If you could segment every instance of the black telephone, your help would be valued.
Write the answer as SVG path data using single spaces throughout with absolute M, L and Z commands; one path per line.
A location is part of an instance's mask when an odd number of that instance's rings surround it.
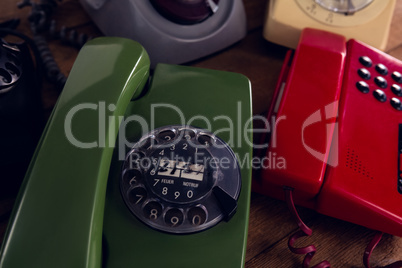
M 0 196 L 16 194 L 21 183 L 33 153 L 43 127 L 43 116 L 39 82 L 39 78 L 35 76 L 35 69 L 27 43 L 23 42 L 17 43 L 12 43 L 0 38 L 0 120 L 1 124 L 0 139 L 0 168 L 1 172 L 0 185 Z

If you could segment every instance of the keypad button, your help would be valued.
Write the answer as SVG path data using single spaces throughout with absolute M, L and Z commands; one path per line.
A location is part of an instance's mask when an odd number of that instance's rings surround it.
M 396 71 L 394 71 L 391 76 L 394 81 L 398 83 L 402 83 L 402 74 Z
M 386 88 L 387 86 L 387 82 L 383 77 L 379 76 L 375 77 L 374 81 L 378 86 L 382 88 Z
M 394 84 L 391 86 L 391 90 L 395 95 L 400 96 L 402 96 L 402 90 L 401 86 L 397 85 L 398 84 Z
M 369 57 L 365 56 L 361 56 L 359 59 L 359 61 L 363 66 L 367 67 L 371 67 L 372 65 L 372 61 Z
M 366 80 L 370 79 L 371 78 L 371 74 L 370 73 L 367 69 L 363 68 L 360 68 L 358 71 L 358 75 L 362 78 Z
M 378 73 L 382 75 L 386 75 L 388 74 L 388 70 L 386 66 L 380 63 L 381 64 L 377 64 L 375 68 Z
M 357 89 L 363 93 L 365 93 L 365 94 L 369 92 L 369 86 L 366 82 L 362 81 L 360 81 L 356 83 L 356 85 Z
M 390 101 L 392 107 L 396 109 L 397 110 L 402 110 L 402 106 L 401 101 L 397 98 L 392 98 Z
M 182 211 L 176 208 L 174 208 L 168 210 L 165 215 L 165 222 L 168 226 L 175 227 L 179 226 L 183 223 L 184 217 Z
M 373 94 L 376 99 L 381 102 L 385 102 L 387 98 L 385 93 L 382 90 L 378 89 L 374 91 Z

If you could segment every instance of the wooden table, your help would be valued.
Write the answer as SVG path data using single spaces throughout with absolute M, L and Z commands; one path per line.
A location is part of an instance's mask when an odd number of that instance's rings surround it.
M 251 80 L 253 91 L 253 114 L 261 114 L 265 112 L 270 102 L 274 87 L 287 49 L 270 43 L 263 39 L 262 34 L 263 19 L 267 0 L 244 0 L 248 19 L 248 34 L 246 38 L 225 50 L 188 65 L 237 72 L 245 75 Z M 303 257 L 291 253 L 287 247 L 288 237 L 298 229 L 290 214 L 285 203 L 259 194 L 252 194 L 251 207 L 246 263 L 246 267 L 300 267 Z M 331 262 L 332 267 L 363 267 L 362 256 L 365 248 L 376 232 L 347 222 L 321 215 L 308 209 L 299 208 L 301 216 L 314 231 L 312 236 L 297 242 L 297 246 L 305 246 L 314 243 L 318 250 L 312 262 L 314 264 L 325 259 Z M 96 28 L 79 4 L 78 0 L 65 0 L 59 6 L 54 14 L 59 25 L 65 25 L 69 28 L 95 36 L 101 35 L 100 31 Z M 385 265 L 402 258 L 402 238 L 385 235 L 372 256 L 371 260 L 372 266 Z M 402 1 L 398 0 L 392 23 L 392 26 L 386 52 L 393 56 L 402 60 Z M 21 0 L 2 0 L 0 6 L 0 22 L 17 17 L 23 19 L 18 29 L 25 33 L 30 34 L 27 18 L 30 8 L 19 10 L 16 5 Z M 67 76 L 77 55 L 77 49 L 61 44 L 58 40 L 50 40 L 49 45 L 63 73 Z M 1 196 L 0 201 L 0 242 L 3 237 L 15 196 Z M 45 111 L 49 115 L 57 99 L 59 93 L 50 83 L 45 83 L 43 90 L 43 99 Z

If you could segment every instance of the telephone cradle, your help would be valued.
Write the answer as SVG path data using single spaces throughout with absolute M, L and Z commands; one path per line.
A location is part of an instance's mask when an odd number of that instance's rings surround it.
M 158 0 L 143 1 L 121 0 L 118 6 L 112 0 L 80 0 L 81 4 L 97 26 L 106 36 L 115 36 L 129 38 L 137 41 L 142 44 L 147 51 L 151 60 L 151 68 L 153 69 L 157 63 L 179 64 L 192 61 L 209 55 L 225 48 L 243 39 L 247 34 L 246 14 L 242 0 L 218 1 L 220 0 L 192 1 Z
M 286 162 L 285 168 L 262 169 L 261 178 L 253 181 L 253 190 L 265 194 L 278 198 L 284 199 L 283 187 L 293 189 L 295 203 L 314 209 L 320 213 L 401 237 L 402 233 L 402 92 L 402 62 L 372 47 L 353 39 L 346 42 L 343 36 L 319 30 L 306 28 L 303 32 L 296 50 L 287 54 L 268 115 L 269 119 L 274 118 L 275 125 L 269 139 L 269 147 L 265 156 L 274 155 L 283 158 Z
M 128 39 L 104 37 L 89 41 L 81 50 L 45 129 L 30 165 L 17 199 L 0 253 L 0 267 L 240 267 L 244 266 L 250 200 L 251 172 L 247 163 L 240 165 L 238 161 L 251 153 L 251 123 L 247 132 L 231 132 L 227 128 L 240 129 L 251 119 L 251 90 L 249 80 L 241 74 L 190 67 L 160 64 L 149 78 L 150 63 L 147 53 L 138 43 Z M 225 159 L 225 166 L 219 164 L 220 159 Z M 236 118 L 230 126 L 229 118 Z

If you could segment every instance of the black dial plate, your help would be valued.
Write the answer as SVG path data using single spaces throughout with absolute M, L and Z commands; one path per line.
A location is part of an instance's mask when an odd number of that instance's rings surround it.
M 241 184 L 240 172 L 235 155 L 229 146 L 216 136 L 205 130 L 187 126 L 166 126 L 155 130 L 143 136 L 133 147 L 127 155 L 123 168 L 120 186 L 123 198 L 127 206 L 133 214 L 143 222 L 151 227 L 162 231 L 174 233 L 189 233 L 201 231 L 211 227 L 218 223 L 223 219 L 228 220 L 234 213 L 239 195 Z

